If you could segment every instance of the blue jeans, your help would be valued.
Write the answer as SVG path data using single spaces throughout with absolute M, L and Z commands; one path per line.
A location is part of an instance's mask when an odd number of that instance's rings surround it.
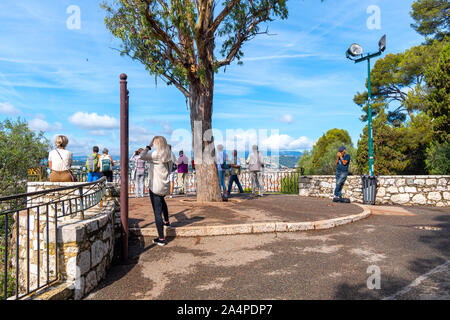
M 335 196 L 338 197 L 342 197 L 342 193 L 341 192 L 344 184 L 347 178 L 348 174 L 348 172 L 342 171 L 337 171 L 336 174 L 336 187 L 334 193 Z
M 233 182 L 235 182 L 237 185 L 239 189 L 240 193 L 242 193 L 244 192 L 237 175 L 231 175 L 230 178 L 228 186 L 228 194 L 230 194 L 232 187 Z
M 99 172 L 88 172 L 87 181 L 88 182 L 92 182 L 96 181 L 100 178 L 100 174 L 102 173 Z
M 225 171 L 223 170 L 219 170 L 218 172 L 219 176 L 219 180 L 220 184 L 221 187 L 224 192 L 226 191 L 225 180 L 224 181 L 225 177 Z

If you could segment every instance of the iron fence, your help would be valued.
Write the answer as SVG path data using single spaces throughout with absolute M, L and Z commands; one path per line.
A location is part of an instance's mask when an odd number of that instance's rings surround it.
M 33 293 L 59 280 L 59 261 L 61 257 L 58 257 L 58 221 L 77 218 L 85 219 L 85 211 L 99 204 L 105 191 L 106 183 L 106 177 L 95 182 L 87 183 L 77 183 L 71 186 L 33 192 L 4 197 L 0 197 L 0 273 L 1 277 L 0 284 L 0 300 L 14 297 L 18 299 Z

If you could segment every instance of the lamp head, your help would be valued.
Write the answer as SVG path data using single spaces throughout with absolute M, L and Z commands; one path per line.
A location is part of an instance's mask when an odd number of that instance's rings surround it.
M 347 54 L 347 58 L 353 57 L 357 57 L 362 55 L 363 53 L 363 49 L 359 44 L 353 43 L 347 51 L 346 56 Z
M 382 35 L 384 36 L 380 39 L 379 44 L 379 48 L 380 52 L 384 52 L 386 48 L 386 35 Z

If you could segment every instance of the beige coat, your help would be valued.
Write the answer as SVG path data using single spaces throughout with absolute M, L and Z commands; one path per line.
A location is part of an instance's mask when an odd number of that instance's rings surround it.
M 169 177 L 172 165 L 172 161 L 170 160 L 162 159 L 160 155 L 155 151 L 148 154 L 148 149 L 144 149 L 139 155 L 140 159 L 150 162 L 149 173 L 148 171 L 149 179 L 149 189 L 154 193 L 158 195 L 163 196 L 170 194 L 170 181 Z

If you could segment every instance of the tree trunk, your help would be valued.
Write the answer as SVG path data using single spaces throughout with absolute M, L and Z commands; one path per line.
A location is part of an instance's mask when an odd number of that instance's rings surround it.
M 214 77 L 212 69 L 211 74 L 207 74 L 203 83 L 199 80 L 190 82 L 190 110 L 191 126 L 193 141 L 194 159 L 196 172 L 197 192 L 197 202 L 218 202 L 222 201 L 221 192 L 219 182 L 217 166 L 215 162 L 215 148 L 212 133 L 212 111 L 213 99 Z

